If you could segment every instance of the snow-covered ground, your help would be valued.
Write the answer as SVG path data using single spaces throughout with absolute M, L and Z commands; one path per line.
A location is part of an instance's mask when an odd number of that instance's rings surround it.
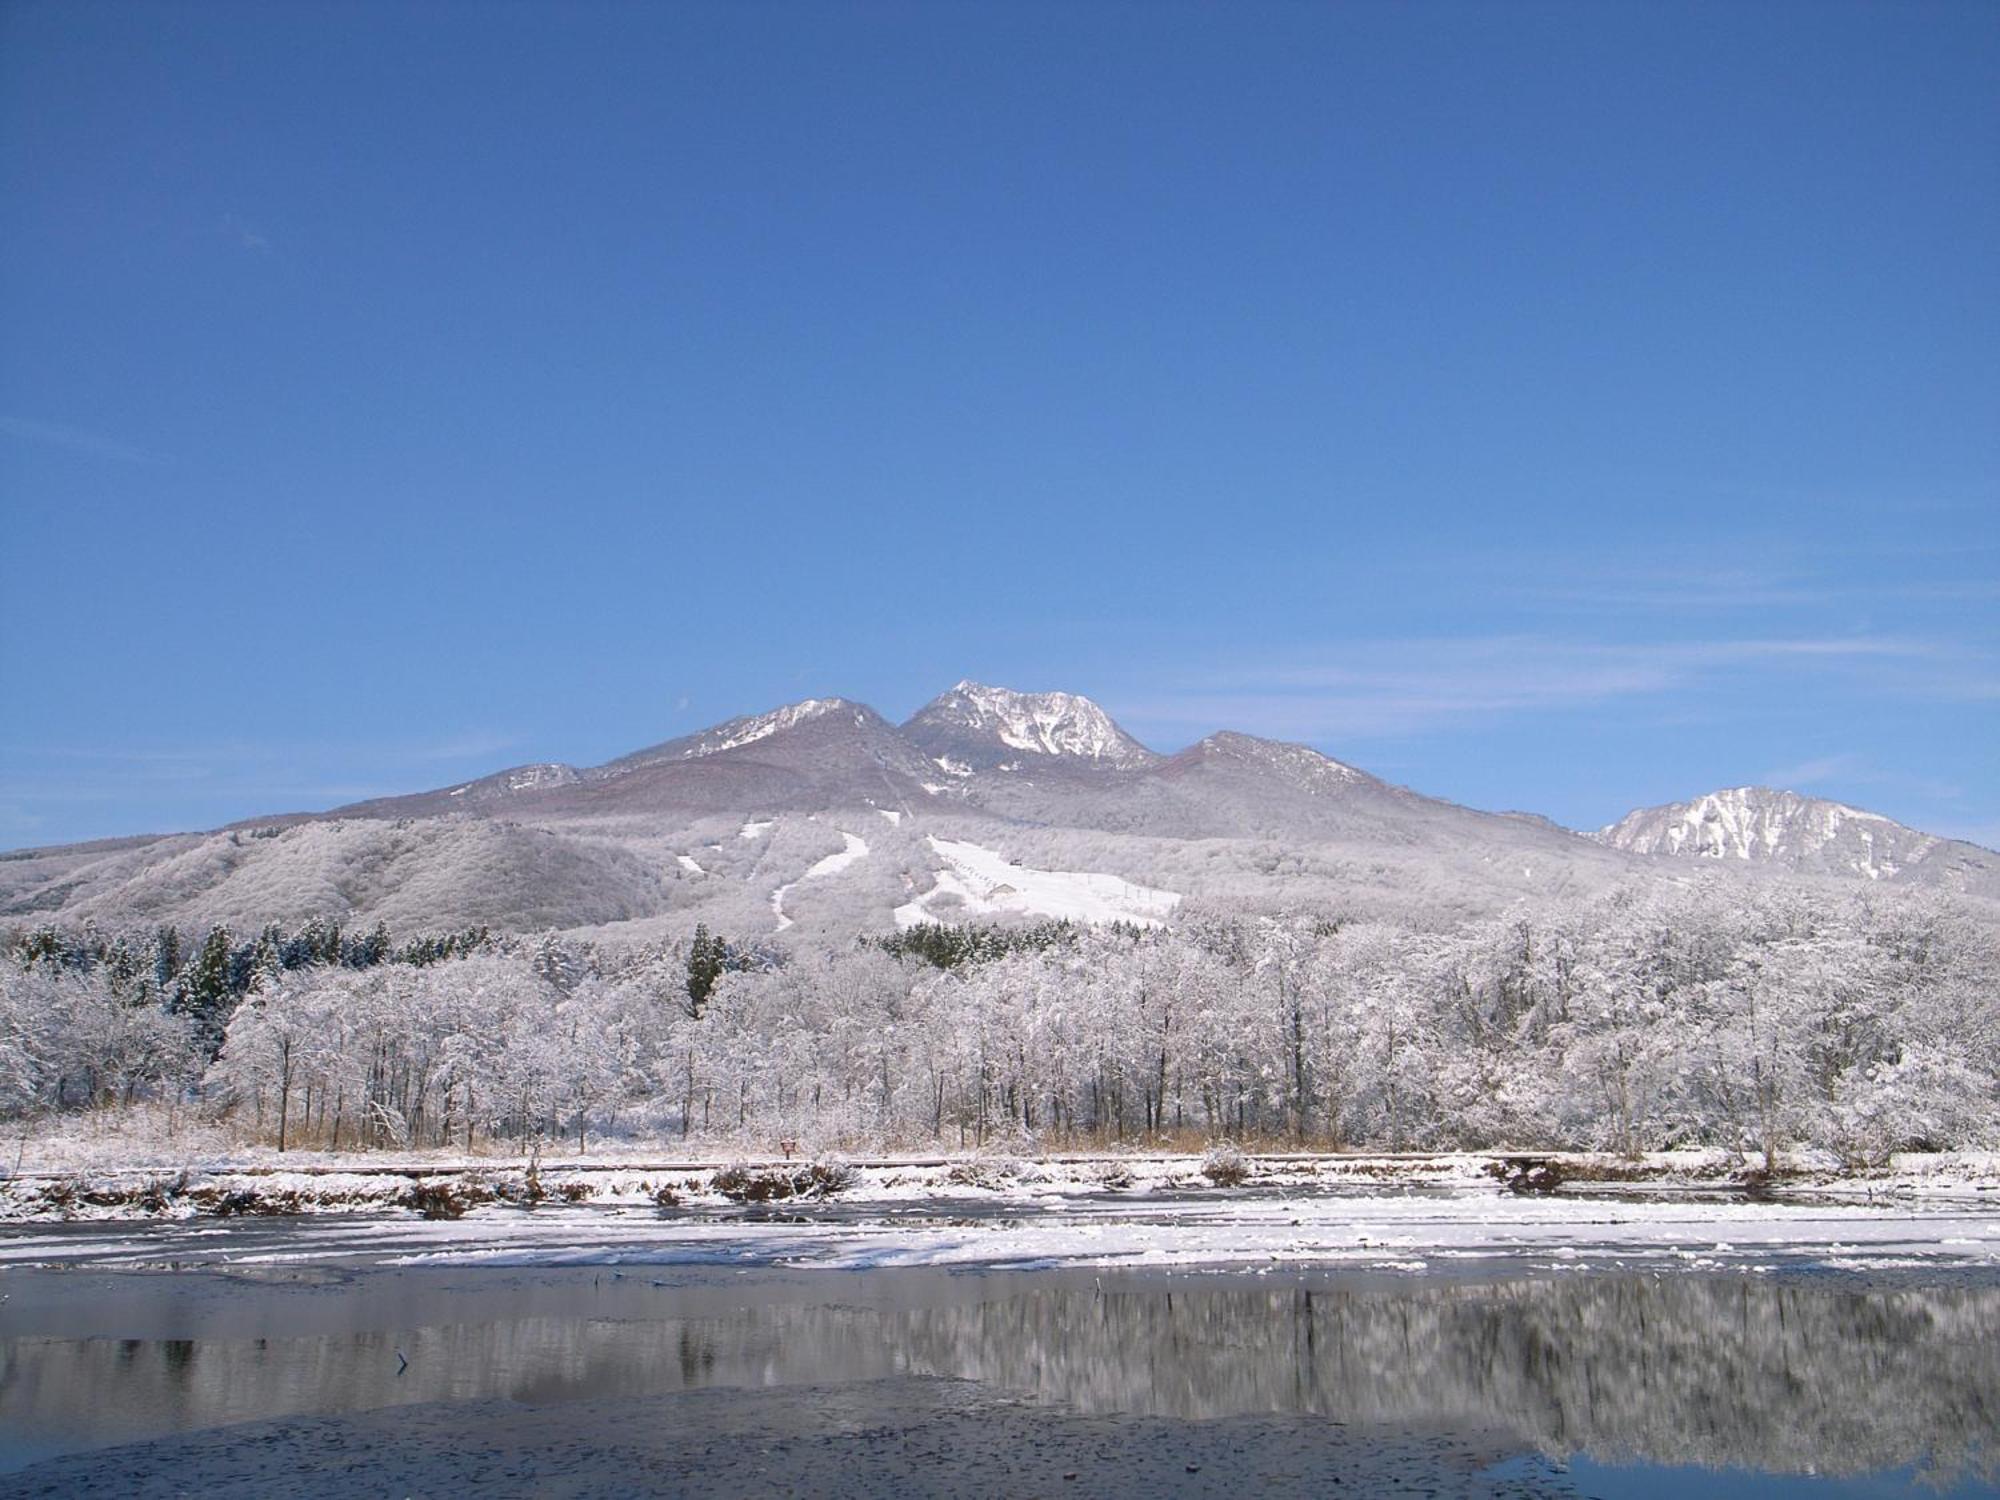
M 1040 870 L 1010 862 L 1004 855 L 973 842 L 932 838 L 926 839 L 930 848 L 942 861 L 932 889 L 894 911 L 899 928 L 937 919 L 958 920 L 1004 914 L 1024 914 L 1068 919 L 1089 925 L 1123 921 L 1145 926 L 1160 925 L 1182 899 L 1178 893 L 1139 885 L 1111 874 Z
M 843 848 L 818 860 L 803 873 L 801 881 L 818 879 L 832 876 L 870 853 L 869 845 L 857 835 L 842 831 L 841 836 L 844 842 Z M 776 923 L 776 931 L 783 931 L 793 925 L 793 920 L 784 912 L 784 900 L 787 894 L 798 882 L 789 882 L 776 888 L 771 895 L 770 904 Z
M 22 1195 L 56 1179 L 137 1181 L 186 1172 L 193 1176 L 405 1178 L 425 1174 L 521 1172 L 526 1154 L 499 1146 L 473 1153 L 455 1149 L 276 1152 L 270 1145 L 247 1144 L 225 1125 L 145 1107 L 134 1111 L 96 1111 L 41 1121 L 6 1147 L 11 1160 L 0 1160 L 0 1218 Z M 896 1151 L 854 1149 L 839 1157 L 854 1173 L 847 1199 L 935 1195 L 970 1180 L 987 1187 L 1065 1184 L 1084 1191 L 1116 1176 L 1141 1192 L 1206 1185 L 1203 1155 L 1129 1147 L 1103 1151 L 1039 1149 L 1019 1142 L 969 1152 L 936 1145 Z M 1871 1171 L 1846 1168 L 1830 1153 L 1801 1148 L 1780 1156 L 1783 1191 L 1790 1196 L 1824 1194 L 1914 1198 L 1956 1197 L 2000 1209 L 2000 1151 L 1901 1153 Z M 1512 1152 L 1257 1151 L 1246 1147 L 1243 1157 L 1255 1184 L 1266 1188 L 1375 1185 L 1400 1189 L 1486 1186 L 1495 1162 L 1515 1157 Z M 539 1159 L 544 1174 L 575 1176 L 598 1187 L 620 1173 L 709 1173 L 730 1164 L 796 1165 L 796 1161 L 732 1138 L 683 1138 L 676 1135 L 593 1138 L 586 1152 L 548 1140 Z M 1758 1168 L 1762 1156 L 1711 1147 L 1622 1156 L 1611 1153 L 1530 1153 L 1559 1167 L 1574 1191 L 1727 1190 Z
M 824 1270 L 900 1267 L 1246 1267 L 1257 1270 L 1333 1266 L 1394 1272 L 1469 1271 L 1498 1262 L 1513 1270 L 1767 1271 L 1798 1266 L 1861 1273 L 1913 1270 L 2000 1272 L 2000 1215 L 1956 1203 L 1697 1200 L 1667 1197 L 1517 1197 L 1479 1188 L 1436 1193 L 1221 1190 L 1165 1196 L 1078 1190 L 1072 1182 L 1025 1183 L 995 1192 L 966 1191 L 925 1211 L 885 1193 L 849 1203 L 796 1202 L 774 1218 L 744 1217 L 691 1187 L 680 1208 L 656 1209 L 634 1179 L 602 1206 L 478 1207 L 459 1220 L 426 1221 L 409 1214 L 359 1214 L 313 1221 L 192 1219 L 154 1225 L 24 1226 L 0 1239 L 0 1264 L 262 1264 L 359 1257 L 409 1265 L 732 1265 Z
M 421 1163 L 383 1164 L 374 1172 L 310 1166 L 206 1171 L 135 1194 L 133 1176 L 15 1179 L 0 1187 L 0 1206 L 21 1224 L 0 1238 L 0 1262 L 262 1261 L 349 1255 L 467 1264 L 740 1264 L 822 1269 L 905 1266 L 1353 1267 L 1402 1272 L 1446 1271 L 1496 1261 L 1524 1269 L 1619 1268 L 1754 1272 L 1799 1265 L 1862 1273 L 1927 1268 L 2000 1273 L 2000 1206 L 1993 1201 L 1991 1160 L 1910 1164 L 1875 1181 L 1800 1182 L 1778 1200 L 1754 1200 L 1691 1174 L 1650 1183 L 1597 1183 L 1552 1194 L 1512 1194 L 1488 1176 L 1489 1157 L 1262 1158 L 1244 1185 L 1215 1186 L 1194 1157 L 878 1161 L 849 1169 L 850 1182 L 837 1197 L 785 1200 L 783 1222 L 748 1217 L 716 1189 L 716 1167 L 692 1163 L 542 1165 L 540 1206 L 523 1206 L 525 1176 L 518 1164 L 426 1173 Z M 423 1221 L 398 1204 L 418 1177 L 449 1183 L 487 1200 L 456 1221 Z M 320 1216 L 215 1218 L 232 1194 Z M 50 1223 L 62 1218 L 101 1220 L 98 1226 Z
M 455 1242 L 403 1253 L 404 1262 L 556 1264 L 610 1260 L 639 1263 L 710 1262 L 721 1258 L 823 1269 L 905 1266 L 1286 1266 L 1339 1264 L 1413 1272 L 1496 1258 L 1534 1268 L 1641 1267 L 1682 1270 L 1763 1270 L 1785 1260 L 1855 1271 L 1947 1265 L 2000 1270 L 2000 1216 L 1879 1206 L 1500 1198 L 1484 1192 L 1444 1196 L 1271 1194 L 1145 1205 L 1098 1197 L 1078 1199 L 1056 1189 L 1023 1195 L 1017 1211 L 991 1221 L 961 1218 L 949 1225 L 887 1221 L 809 1226 L 614 1218 L 609 1226 L 544 1225 L 520 1214 L 507 1223 L 464 1221 Z
M 823 857 L 807 869 L 803 878 L 812 879 L 827 877 L 837 873 L 869 854 L 869 845 L 857 835 L 842 830 L 843 849 Z

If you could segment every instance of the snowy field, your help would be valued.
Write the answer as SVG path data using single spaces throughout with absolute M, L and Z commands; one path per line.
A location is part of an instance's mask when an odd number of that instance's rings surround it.
M 1003 1194 L 1110 1190 L 1138 1193 L 1211 1188 L 1214 1155 L 1135 1150 L 1044 1152 L 1027 1148 L 817 1156 L 758 1154 L 726 1141 L 617 1139 L 593 1143 L 585 1154 L 551 1141 L 537 1160 L 551 1191 L 573 1182 L 592 1201 L 631 1201 L 665 1183 L 700 1197 L 726 1166 L 798 1170 L 814 1161 L 841 1166 L 847 1178 L 841 1201 L 888 1202 L 952 1195 L 964 1189 Z M 224 1129 L 186 1121 L 177 1131 L 133 1130 L 109 1116 L 71 1116 L 15 1141 L 12 1171 L 0 1169 L 0 1219 L 36 1216 L 55 1182 L 115 1189 L 187 1175 L 189 1183 L 295 1191 L 307 1196 L 300 1209 L 343 1207 L 340 1192 L 398 1191 L 411 1178 L 465 1175 L 498 1187 L 522 1181 L 529 1159 L 520 1155 L 450 1151 L 277 1152 L 267 1146 L 245 1146 Z M 1268 1190 L 1330 1187 L 1489 1188 L 1503 1164 L 1527 1161 L 1553 1165 L 1573 1191 L 1738 1189 L 1759 1173 L 1762 1156 L 1710 1148 L 1631 1155 L 1594 1152 L 1231 1152 L 1222 1154 L 1240 1165 L 1247 1186 Z M 2000 1207 L 2000 1152 L 1897 1153 L 1876 1169 L 1855 1169 L 1826 1152 L 1798 1148 L 1779 1158 L 1779 1180 L 1785 1194 L 1896 1198 L 1953 1197 Z M 65 1217 L 117 1217 L 79 1203 Z M 199 1206 L 181 1203 L 169 1216 L 188 1216 Z
M 1188 1174 L 1156 1159 L 1150 1181 L 1127 1165 L 1051 1164 L 1010 1173 L 1003 1167 L 867 1167 L 841 1197 L 743 1205 L 725 1199 L 700 1172 L 599 1169 L 588 1193 L 562 1188 L 585 1174 L 549 1175 L 539 1204 L 487 1200 L 454 1219 L 427 1220 L 396 1204 L 413 1179 L 344 1173 L 217 1177 L 211 1187 L 316 1195 L 348 1212 L 218 1219 L 198 1205 L 217 1201 L 194 1185 L 150 1213 L 82 1205 L 63 1223 L 42 1215 L 0 1236 L 0 1265 L 255 1265 L 331 1259 L 414 1265 L 603 1266 L 727 1265 L 837 1271 L 871 1268 L 1351 1268 L 1413 1274 L 1496 1266 L 1536 1272 L 1594 1269 L 1761 1272 L 1806 1266 L 1845 1272 L 2000 1272 L 2000 1215 L 1987 1192 L 1804 1192 L 1759 1201 L 1729 1190 L 1623 1184 L 1547 1194 L 1513 1194 L 1464 1169 L 1450 1185 L 1276 1173 L 1241 1187 L 1188 1186 Z M 678 1202 L 665 1208 L 654 1201 L 663 1188 Z

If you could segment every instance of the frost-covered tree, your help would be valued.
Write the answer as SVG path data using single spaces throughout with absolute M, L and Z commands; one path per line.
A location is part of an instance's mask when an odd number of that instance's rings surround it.
M 1167 929 L 936 931 L 917 943 L 812 944 L 749 958 L 702 930 L 695 944 L 616 948 L 559 940 L 409 939 L 366 968 L 348 966 L 352 946 L 325 924 L 239 946 L 214 929 L 178 969 L 163 1005 L 143 955 L 165 941 L 52 931 L 10 946 L 0 1038 L 0 1107 L 15 1113 L 90 1107 L 195 1082 L 218 1019 L 226 1027 L 207 1093 L 246 1128 L 288 1148 L 577 1141 L 619 1128 L 698 1138 L 833 1145 L 1148 1142 L 1187 1134 L 1388 1148 L 1562 1146 L 1626 1151 L 1709 1143 L 1780 1154 L 1803 1144 L 1869 1162 L 1897 1149 L 1991 1144 L 2000 1118 L 2000 946 L 1984 908 L 1905 893 L 1696 886 L 1523 908 L 1500 918 L 1387 921 L 1200 908 Z

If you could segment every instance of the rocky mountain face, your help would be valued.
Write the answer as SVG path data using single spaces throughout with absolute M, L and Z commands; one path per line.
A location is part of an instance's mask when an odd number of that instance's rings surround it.
M 1128 770 L 1153 764 L 1161 758 L 1125 733 L 1102 708 L 1087 698 L 1062 692 L 1024 693 L 963 681 L 926 705 L 901 726 L 903 735 L 949 774 L 1003 767 L 1014 769 L 1086 768 Z
M 1605 845 L 1631 853 L 1781 866 L 1789 869 L 1872 880 L 1927 880 L 1963 886 L 2000 872 L 2000 858 L 1976 846 L 1923 833 L 1876 814 L 1832 801 L 1765 787 L 1740 787 L 1716 791 L 1694 799 L 1635 811 L 1594 835 Z
M 481 922 L 515 930 L 586 927 L 655 936 L 706 921 L 713 931 L 833 936 L 888 927 L 912 910 L 943 921 L 990 911 L 1083 915 L 1110 889 L 1273 908 L 1336 907 L 1350 916 L 1453 918 L 1656 880 L 1684 883 L 1691 861 L 1717 878 L 1837 879 L 1927 885 L 2000 900 L 2000 854 L 1927 835 L 1843 805 L 1760 788 L 1737 789 L 1636 813 L 1591 836 L 1528 814 L 1481 812 L 1393 785 L 1306 747 L 1223 731 L 1170 756 L 1145 748 L 1088 698 L 960 683 L 898 726 L 853 700 L 822 697 L 743 717 L 588 768 L 552 763 L 515 767 L 469 782 L 332 810 L 260 818 L 217 832 L 13 853 L 0 861 L 0 923 L 89 919 L 103 924 L 381 918 L 418 930 Z

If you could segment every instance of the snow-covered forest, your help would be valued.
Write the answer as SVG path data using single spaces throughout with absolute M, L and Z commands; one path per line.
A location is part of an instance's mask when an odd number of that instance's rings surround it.
M 112 936 L 47 928 L 17 935 L 0 970 L 0 1109 L 15 1118 L 165 1100 L 227 1123 L 247 1141 L 293 1149 L 583 1147 L 607 1137 L 807 1150 L 1183 1142 L 1196 1138 L 1393 1148 L 1557 1147 L 1627 1151 L 1714 1144 L 1768 1153 L 1810 1144 L 1863 1164 L 1896 1150 L 1985 1146 L 2000 1138 L 2000 951 L 1984 913 L 1936 895 L 1878 890 L 1842 894 L 1734 885 L 1620 893 L 1567 908 L 1429 928 L 1303 915 L 1281 918 L 1184 909 L 1170 928 L 917 928 L 896 938 L 787 951 L 742 949 L 717 936 L 637 952 L 470 932 L 398 943 L 385 929 L 349 936 L 321 924 L 240 942 L 225 931 Z

